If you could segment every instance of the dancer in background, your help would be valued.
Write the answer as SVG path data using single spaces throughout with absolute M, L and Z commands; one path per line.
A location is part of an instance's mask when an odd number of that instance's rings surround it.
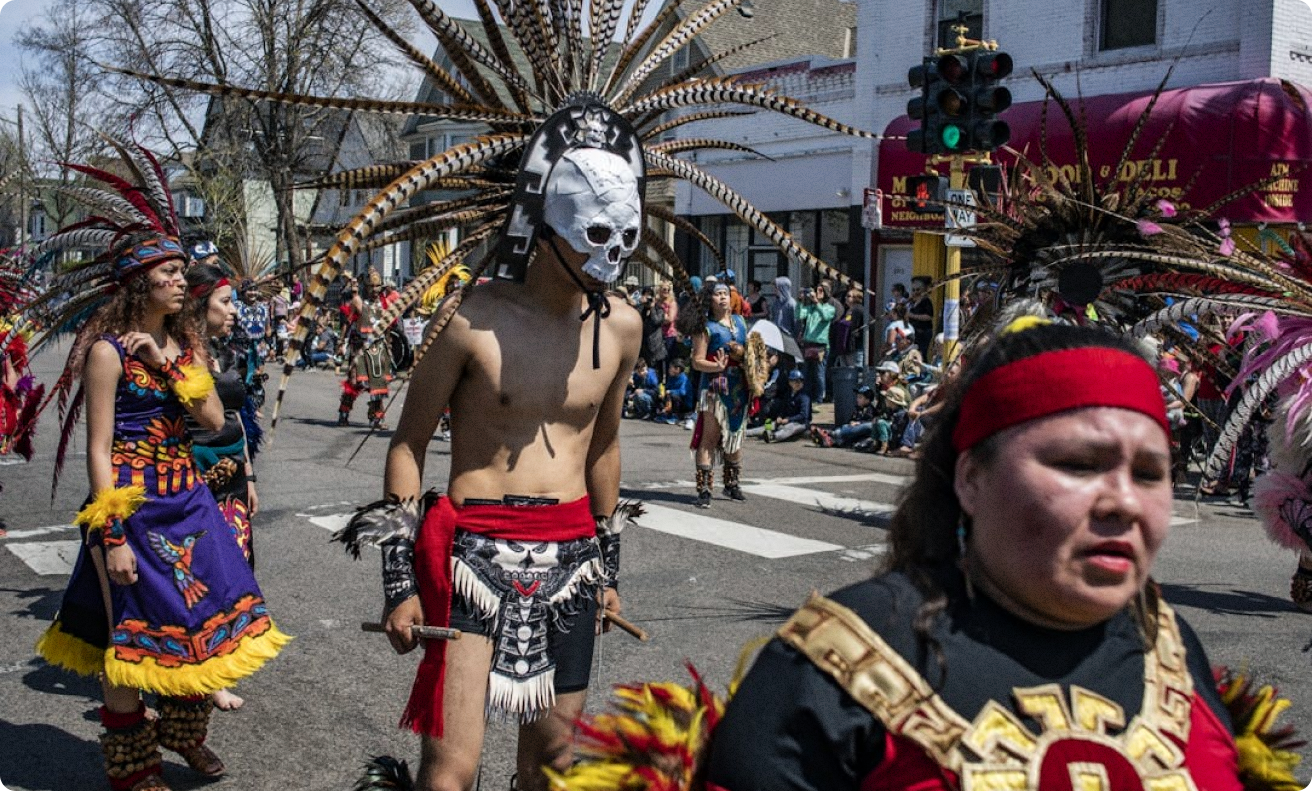
M 223 411 L 223 426 L 216 431 L 204 429 L 188 415 L 188 427 L 192 435 L 194 456 L 197 467 L 214 496 L 235 540 L 253 569 L 255 562 L 252 520 L 258 509 L 256 483 L 245 425 L 241 413 L 247 399 L 245 350 L 229 341 L 237 315 L 231 282 L 218 267 L 196 264 L 186 271 L 188 303 L 186 311 L 194 325 L 205 329 L 211 372 Z M 244 704 L 242 698 L 225 689 L 214 692 L 213 701 L 220 710 L 235 710 Z
M 692 367 L 703 374 L 697 402 L 697 419 L 692 441 L 696 470 L 697 507 L 706 509 L 711 505 L 715 463 L 722 460 L 724 494 L 732 499 L 742 501 L 746 499 L 740 485 L 743 438 L 746 430 L 747 412 L 750 402 L 747 383 L 743 368 L 747 342 L 747 326 L 743 318 L 732 311 L 732 294 L 728 283 L 717 282 L 710 291 L 707 311 L 701 316 L 694 315 L 700 326 L 685 321 L 685 333 L 692 338 L 693 350 Z

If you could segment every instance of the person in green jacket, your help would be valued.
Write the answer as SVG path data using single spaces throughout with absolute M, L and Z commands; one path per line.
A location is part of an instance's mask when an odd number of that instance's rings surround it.
M 797 324 L 800 336 L 799 340 L 803 355 L 805 382 L 805 392 L 814 404 L 820 403 L 825 398 L 825 366 L 829 351 L 829 331 L 836 314 L 836 309 L 830 298 L 827 285 L 822 282 L 815 289 L 804 289 L 796 309 Z

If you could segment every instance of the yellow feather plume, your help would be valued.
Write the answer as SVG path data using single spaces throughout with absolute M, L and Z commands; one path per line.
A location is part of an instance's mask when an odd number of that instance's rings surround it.
M 74 520 L 75 524 L 86 526 L 92 531 L 101 529 L 114 519 L 125 520 L 133 514 L 146 500 L 144 486 L 131 485 L 129 486 L 105 488 L 99 491 L 91 502 L 78 512 Z
M 1000 335 L 1003 335 L 1026 331 L 1040 326 L 1044 326 L 1052 324 L 1051 320 L 1037 316 L 1028 315 L 1018 317 L 1001 330 Z
M 203 365 L 196 363 L 180 366 L 184 379 L 173 382 L 172 387 L 173 392 L 184 406 L 189 406 L 206 398 L 214 388 L 214 381 L 210 373 Z
M 1290 726 L 1277 727 L 1277 718 L 1293 704 L 1287 699 L 1281 698 L 1273 686 L 1264 685 L 1256 689 L 1251 676 L 1246 673 L 1223 671 L 1218 682 L 1218 690 L 1235 726 L 1241 783 L 1246 791 L 1301 791 L 1305 786 L 1295 778 L 1293 771 L 1301 761 L 1301 756 L 1293 750 L 1302 745 Z
M 425 291 L 421 298 L 417 312 L 424 316 L 430 316 L 436 311 L 441 301 L 451 294 L 454 290 L 472 279 L 472 271 L 462 264 L 453 267 Z M 431 266 L 436 266 L 450 254 L 450 247 L 444 242 L 430 243 L 426 251 Z

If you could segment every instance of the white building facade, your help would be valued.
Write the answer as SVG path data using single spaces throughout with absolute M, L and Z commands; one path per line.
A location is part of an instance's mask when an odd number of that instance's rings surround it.
M 1285 93 L 1286 113 L 1302 114 L 1303 86 L 1312 87 L 1312 8 L 1300 0 L 982 0 L 858 0 L 852 59 L 809 58 L 736 69 L 749 82 L 761 81 L 806 102 L 813 110 L 881 134 L 899 119 L 904 134 L 907 101 L 919 92 L 907 83 L 907 71 L 940 46 L 954 44 L 951 27 L 964 21 L 973 37 L 995 39 L 1014 60 L 1016 70 L 1005 83 L 1013 95 L 1016 118 L 1025 118 L 1025 104 L 1041 102 L 1045 92 L 1030 70 L 1045 75 L 1069 99 L 1151 93 L 1173 67 L 1168 89 L 1266 80 L 1250 100 L 1259 104 Z M 932 275 L 943 246 L 920 242 L 913 253 L 912 225 L 894 222 L 902 203 L 894 199 L 907 166 L 905 146 L 899 139 L 874 142 L 843 137 L 766 111 L 751 115 L 687 125 L 676 132 L 681 137 L 717 137 L 746 145 L 765 156 L 701 151 L 694 158 L 703 167 L 768 212 L 825 261 L 858 278 L 867 278 L 881 305 L 892 283 L 908 281 L 913 271 Z M 767 244 L 701 192 L 680 184 L 674 208 L 722 246 L 730 266 L 744 271 L 739 277 L 767 281 L 773 271 L 807 281 L 812 275 L 774 256 Z M 1305 189 L 1296 174 L 1278 186 L 1285 193 L 1266 197 L 1272 207 L 1293 206 L 1278 221 L 1287 221 L 1305 193 L 1312 202 L 1312 183 Z M 884 228 L 868 234 L 858 225 L 865 195 L 882 186 Z M 692 268 L 708 272 L 717 264 L 691 240 L 682 236 L 680 250 Z M 1259 149 L 1271 143 L 1231 130 L 1233 147 Z M 1191 175 L 1164 162 L 1146 164 L 1182 182 Z M 1104 132 L 1100 118 L 1085 118 L 1094 137 Z M 1013 141 L 1028 133 L 1013 122 Z M 1193 131 L 1193 138 L 1209 138 L 1207 129 Z M 1106 144 L 1123 147 L 1125 134 Z M 1247 89 L 1237 84 L 1229 92 L 1236 95 Z M 1302 125 L 1286 134 L 1304 135 Z

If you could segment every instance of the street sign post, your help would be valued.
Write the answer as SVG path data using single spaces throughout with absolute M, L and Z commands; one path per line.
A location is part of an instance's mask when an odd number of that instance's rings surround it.
M 977 220 L 976 212 L 974 208 L 977 204 L 974 192 L 968 189 L 948 189 L 946 199 L 946 206 L 945 227 L 949 230 L 968 228 L 973 227 Z M 972 247 L 976 246 L 975 242 L 968 236 L 949 234 L 945 238 L 945 244 L 950 247 Z

